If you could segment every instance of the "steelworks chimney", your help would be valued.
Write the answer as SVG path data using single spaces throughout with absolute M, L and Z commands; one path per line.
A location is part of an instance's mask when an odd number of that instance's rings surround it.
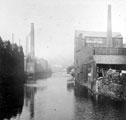
M 14 33 L 12 33 L 12 44 L 14 44 Z
M 108 5 L 108 16 L 107 20 L 108 18 L 107 23 L 107 36 L 106 43 L 106 47 L 113 47 L 112 36 L 112 26 L 111 13 L 111 5 Z
M 31 57 L 34 58 L 35 53 L 34 48 L 35 44 L 34 39 L 34 23 L 31 23 Z
M 27 56 L 29 52 L 29 48 L 28 41 L 28 35 L 26 38 L 25 51 L 25 55 Z

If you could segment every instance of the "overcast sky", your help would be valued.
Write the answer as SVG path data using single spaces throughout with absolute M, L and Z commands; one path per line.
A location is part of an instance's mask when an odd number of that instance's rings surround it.
M 46 59 L 50 60 L 55 58 L 57 59 L 58 57 L 59 61 L 61 61 L 65 62 L 73 60 L 74 42 L 74 34 L 75 30 L 96 31 L 106 31 L 107 27 L 107 5 L 110 4 L 112 5 L 112 25 L 113 31 L 121 32 L 125 37 L 126 29 L 126 1 L 124 0 L 0 0 L 0 35 L 1 35 L 3 39 L 7 39 L 11 40 L 12 33 L 14 33 L 15 37 L 15 42 L 19 43 L 18 42 L 20 38 L 20 40 L 22 45 L 25 46 L 25 39 L 28 34 L 29 34 L 30 30 L 30 23 L 33 22 L 35 23 L 35 46 L 36 48 L 35 53 L 37 57 L 43 57 Z

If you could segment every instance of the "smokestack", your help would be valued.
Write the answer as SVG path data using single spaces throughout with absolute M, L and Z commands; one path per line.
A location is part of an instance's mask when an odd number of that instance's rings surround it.
M 21 45 L 20 42 L 20 38 L 19 41 L 19 47 Z
M 26 38 L 25 50 L 25 54 L 27 57 L 29 48 L 28 43 L 28 35 Z
M 113 47 L 112 38 L 112 24 L 111 20 L 112 22 L 111 17 L 111 5 L 108 5 L 108 15 L 107 28 L 107 34 L 106 47 Z
M 12 44 L 14 44 L 14 33 L 12 33 Z
M 31 57 L 34 58 L 34 45 L 35 47 L 34 38 L 34 23 L 31 23 Z

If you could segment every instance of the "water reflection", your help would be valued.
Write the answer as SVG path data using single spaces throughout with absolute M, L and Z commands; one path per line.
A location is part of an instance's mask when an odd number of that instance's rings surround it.
M 46 71 L 35 73 L 34 79 L 36 80 L 39 79 L 46 79 L 52 76 L 52 71 L 50 70 L 46 70 Z
M 6 80 L 6 83 L 0 84 L 0 118 L 1 120 L 5 118 L 8 119 L 13 118 L 11 117 L 16 117 L 18 114 L 20 117 L 20 113 L 21 114 L 24 101 L 24 88 L 23 84 L 18 84 L 18 82 L 13 82 L 15 81 L 19 81 L 17 80 L 10 79 Z M 12 81 L 13 84 L 12 85 L 10 81 Z M 19 83 L 21 83 L 20 81 Z M 8 81 L 10 82 L 7 82 Z
M 36 92 L 36 88 L 35 87 L 25 86 L 25 106 L 31 108 L 29 109 L 30 111 L 29 110 L 30 115 L 30 119 L 34 118 L 34 96 Z
M 74 119 L 77 120 L 75 119 L 83 120 L 81 119 L 89 120 L 87 119 L 92 120 L 116 120 L 114 119 L 119 120 L 125 120 L 126 118 L 125 111 L 126 113 L 126 102 L 122 101 L 123 102 L 117 101 L 115 101 L 107 97 L 99 96 L 92 96 L 90 95 L 88 90 L 84 87 L 80 88 L 82 89 L 74 89 L 75 97 L 76 95 L 75 99 L 75 103 L 74 116 L 75 114 Z
M 36 103 L 35 98 L 38 91 L 42 91 L 48 88 L 46 87 L 48 86 L 43 85 L 47 82 L 46 79 L 40 79 L 38 80 L 33 82 L 33 80 L 29 81 L 29 83 L 27 84 L 25 84 L 24 93 L 25 91 L 24 98 L 24 108 L 25 110 L 28 109 L 28 114 L 24 113 L 22 113 L 22 115 L 26 115 L 30 117 L 28 118 L 31 120 L 35 119 L 35 111 L 36 113 L 35 105 Z M 37 106 L 37 109 L 39 109 L 39 106 Z M 39 96 L 41 96 L 40 94 Z
M 67 79 L 67 90 L 68 92 L 72 92 L 74 89 L 74 81 L 72 77 L 68 78 L 70 79 Z
M 40 72 L 41 73 L 35 73 L 33 76 L 29 77 L 27 78 L 29 79 L 25 79 L 25 84 L 35 84 L 37 80 L 44 80 L 50 78 L 52 75 L 52 71 L 46 71 L 46 73 L 42 72 L 44 73 Z
M 61 73 L 54 73 L 52 77 L 47 79 L 40 79 L 31 83 L 29 81 L 29 84 L 25 84 L 24 91 L 24 95 L 23 92 L 23 87 L 20 88 L 20 87 L 16 85 L 10 88 L 2 86 L 0 88 L 1 91 L 0 96 L 0 119 L 6 118 L 11 119 L 9 118 L 15 117 L 14 120 L 18 120 L 17 114 L 19 114 L 20 118 L 18 119 L 23 120 L 42 120 L 40 119 L 47 120 L 99 120 L 125 120 L 126 118 L 126 103 L 124 102 L 118 102 L 103 96 L 91 96 L 90 92 L 85 88 L 84 87 L 80 87 L 76 88 L 72 82 L 68 82 L 67 80 L 71 77 Z M 23 99 L 24 97 L 24 101 L 23 103 Z M 23 105 L 23 110 L 22 108 Z
M 67 83 L 67 90 L 68 92 L 72 92 L 74 89 L 74 83 Z
M 125 114 L 126 110 L 126 103 L 124 102 L 118 102 L 102 96 L 91 96 L 90 92 L 84 87 L 80 87 L 80 85 L 77 89 L 72 82 L 68 82 L 68 79 L 70 79 L 70 77 L 64 76 L 61 74 L 55 74 L 51 78 L 44 81 L 40 80 L 40 81 L 26 87 L 25 93 L 26 105 L 29 109 L 30 117 L 29 119 L 33 119 L 37 120 L 41 119 L 46 120 L 50 120 L 51 118 L 57 120 L 65 120 L 63 119 L 70 120 L 118 120 L 125 120 L 126 118 Z

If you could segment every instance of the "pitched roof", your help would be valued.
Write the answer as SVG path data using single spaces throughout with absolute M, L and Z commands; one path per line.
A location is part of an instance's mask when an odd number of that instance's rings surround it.
M 103 32 L 99 31 L 101 32 L 97 31 L 86 31 L 76 30 L 75 32 L 75 36 L 78 37 L 79 37 L 80 34 L 82 34 L 82 37 L 107 37 L 107 32 Z M 122 38 L 122 37 L 121 33 L 117 32 L 113 32 L 112 35 L 112 37 L 118 38 Z

